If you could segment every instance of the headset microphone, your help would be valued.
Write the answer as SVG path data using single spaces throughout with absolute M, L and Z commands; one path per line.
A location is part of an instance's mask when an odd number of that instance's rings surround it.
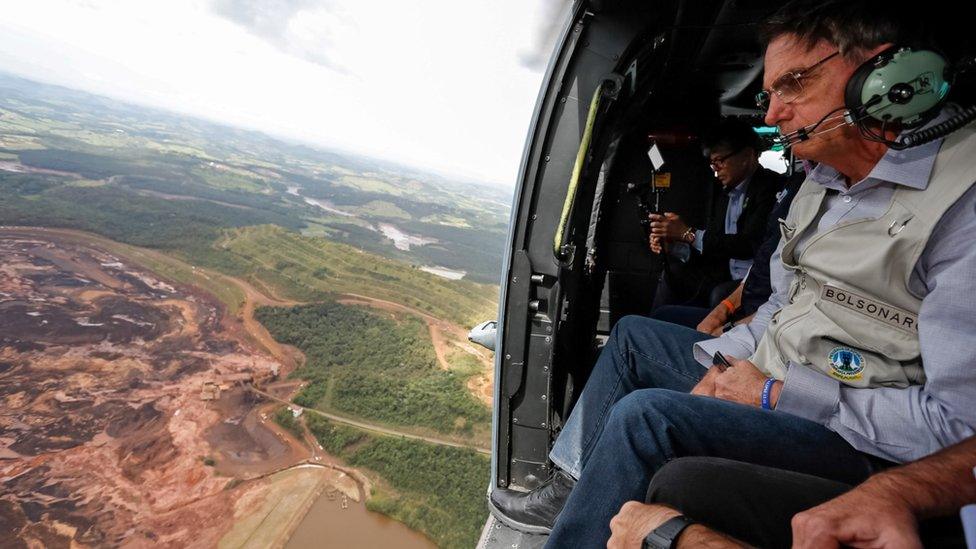
M 788 148 L 811 138 L 834 130 L 842 126 L 847 125 L 852 123 L 847 108 L 842 106 L 830 111 L 817 122 L 800 128 L 789 133 L 774 138 L 774 144 Z M 816 131 L 820 126 L 829 121 L 837 120 L 838 119 L 844 119 L 844 122 L 830 127 L 824 130 Z M 834 116 L 838 111 L 843 111 L 841 115 Z

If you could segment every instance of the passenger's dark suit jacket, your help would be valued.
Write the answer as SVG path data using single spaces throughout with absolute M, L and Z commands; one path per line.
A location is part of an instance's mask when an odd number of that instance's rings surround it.
M 729 271 L 729 260 L 733 258 L 747 260 L 752 259 L 764 240 L 768 217 L 776 201 L 774 196 L 783 186 L 782 176 L 760 166 L 753 175 L 746 191 L 745 206 L 737 221 L 737 234 L 725 235 L 725 218 L 729 200 L 728 193 L 717 183 L 712 187 L 706 217 L 706 223 L 701 255 L 694 251 L 689 266 L 693 274 L 691 278 L 701 277 L 703 281 L 702 287 L 707 288 L 731 279 Z
M 786 183 L 779 200 L 774 206 L 769 217 L 764 240 L 754 258 L 754 263 L 746 280 L 743 290 L 741 306 L 736 312 L 736 318 L 743 318 L 752 314 L 764 303 L 768 300 L 772 292 L 770 277 L 770 258 L 778 246 L 780 239 L 780 228 L 778 220 L 786 218 L 792 201 L 804 179 L 805 174 L 801 173 L 797 174 Z

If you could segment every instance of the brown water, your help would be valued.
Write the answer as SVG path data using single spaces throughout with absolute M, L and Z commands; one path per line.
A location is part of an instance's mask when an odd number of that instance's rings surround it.
M 398 522 L 380 514 L 368 511 L 363 504 L 348 499 L 348 508 L 342 510 L 341 505 L 342 495 L 336 495 L 334 500 L 328 499 L 328 488 L 314 503 L 284 548 L 287 549 L 331 548 L 354 549 L 394 548 L 401 549 L 435 549 L 436 547 L 428 538 Z

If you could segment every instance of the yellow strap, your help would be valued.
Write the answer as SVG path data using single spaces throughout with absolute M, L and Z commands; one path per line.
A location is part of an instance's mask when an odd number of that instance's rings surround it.
M 562 255 L 562 248 L 565 228 L 573 207 L 579 181 L 587 153 L 591 142 L 593 129 L 600 102 L 602 96 L 603 82 L 596 89 L 592 98 L 581 142 L 579 147 L 567 193 L 564 203 L 558 227 L 554 237 L 554 255 L 559 259 Z

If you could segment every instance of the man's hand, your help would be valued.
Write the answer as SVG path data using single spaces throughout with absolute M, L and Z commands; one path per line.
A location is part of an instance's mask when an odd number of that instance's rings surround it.
M 650 236 L 649 243 L 650 249 L 653 253 L 660 254 L 664 251 L 664 246 L 662 241 L 660 237 L 654 236 Z
M 662 215 L 658 214 L 650 214 L 649 218 L 651 222 L 651 236 L 655 236 L 667 241 L 683 241 L 683 235 L 687 232 L 689 228 L 678 215 L 670 212 L 667 212 Z
M 623 505 L 619 512 L 610 522 L 611 536 L 607 544 L 607 549 L 640 549 L 643 541 L 649 533 L 669 519 L 681 515 L 678 511 L 662 505 L 640 503 L 635 501 L 629 501 Z
M 871 479 L 851 491 L 825 503 L 796 515 L 792 518 L 793 549 L 834 549 L 842 545 L 861 548 L 921 549 L 922 545 L 917 533 L 917 524 L 915 516 L 903 498 L 877 486 Z
M 715 397 L 715 378 L 722 373 L 717 365 L 713 367 L 709 368 L 705 375 L 692 389 L 690 393 L 694 395 Z
M 646 536 L 665 522 L 682 514 L 672 508 L 658 504 L 647 504 L 631 501 L 624 504 L 619 513 L 610 521 L 611 536 L 607 544 L 607 549 L 640 549 Z M 740 549 L 748 546 L 732 538 L 699 524 L 692 524 L 684 530 L 677 539 L 677 548 Z
M 696 330 L 716 337 L 722 336 L 724 325 L 728 322 L 729 314 L 728 310 L 724 305 L 720 304 L 715 308 L 697 326 Z
M 712 335 L 716 337 L 721 336 L 724 325 L 728 322 L 734 313 L 742 305 L 742 296 L 744 288 L 744 283 L 740 283 L 733 292 L 729 295 L 709 313 L 697 327 L 698 331 Z
M 758 407 L 761 406 L 761 395 L 767 377 L 761 373 L 755 365 L 747 360 L 726 356 L 733 367 L 721 371 L 719 366 L 713 366 L 692 390 L 690 394 L 708 396 Z M 774 408 L 782 387 L 782 382 L 776 381 L 772 388 L 770 396 L 770 403 Z

